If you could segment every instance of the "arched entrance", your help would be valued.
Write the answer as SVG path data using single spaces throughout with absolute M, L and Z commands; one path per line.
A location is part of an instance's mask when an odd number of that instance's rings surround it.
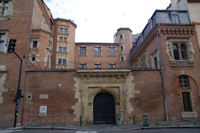
M 93 110 L 94 125 L 95 124 L 115 124 L 115 103 L 114 99 L 112 95 L 108 93 L 100 93 L 96 95 L 94 99 Z

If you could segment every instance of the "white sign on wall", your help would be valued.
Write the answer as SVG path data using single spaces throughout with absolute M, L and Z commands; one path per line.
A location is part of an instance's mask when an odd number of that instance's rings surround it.
M 46 117 L 47 115 L 47 106 L 45 105 L 46 106 L 42 105 L 44 106 L 40 106 L 39 111 L 39 116 L 42 117 Z

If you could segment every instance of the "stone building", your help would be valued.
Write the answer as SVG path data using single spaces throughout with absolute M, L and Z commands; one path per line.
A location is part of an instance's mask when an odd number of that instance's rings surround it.
M 19 66 L 19 62 L 13 54 L 5 54 L 6 50 L 6 45 L 8 38 L 14 38 L 17 40 L 16 45 L 16 51 L 23 60 L 22 77 L 21 87 L 25 96 L 22 100 L 20 110 L 18 117 L 18 125 L 29 126 L 41 126 L 51 124 L 55 125 L 78 124 L 84 125 L 89 124 L 115 124 L 119 119 L 121 124 L 134 124 L 143 122 L 143 114 L 148 114 L 149 122 L 196 120 L 200 120 L 200 79 L 199 73 L 200 71 L 200 64 L 199 60 L 200 56 L 198 39 L 198 23 L 194 23 L 192 18 L 196 14 L 192 11 L 193 16 L 188 14 L 188 10 L 173 10 L 168 7 L 168 10 L 156 10 L 148 22 L 142 33 L 136 35 L 132 35 L 132 30 L 128 28 L 119 28 L 115 34 L 113 43 L 84 42 L 75 42 L 75 34 L 76 24 L 70 20 L 59 18 L 53 19 L 50 11 L 42 0 L 8 0 L 10 1 L 0 0 L 1 11 L 0 18 L 0 112 L 1 119 L 0 126 L 12 126 L 13 122 L 15 105 L 12 101 L 15 95 L 17 87 Z M 197 6 L 193 3 L 188 3 L 192 6 Z M 22 4 L 26 5 L 21 9 Z

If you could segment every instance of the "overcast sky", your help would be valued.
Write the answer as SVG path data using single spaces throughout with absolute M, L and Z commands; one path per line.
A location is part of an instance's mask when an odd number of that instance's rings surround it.
M 156 9 L 165 9 L 170 4 L 170 0 L 44 0 L 47 5 L 50 9 L 52 13 L 54 18 L 58 18 L 56 17 L 72 20 L 77 25 L 76 34 L 76 42 L 113 42 L 113 36 L 117 29 L 121 27 L 129 27 L 133 32 L 133 34 L 139 33 L 141 32 Z

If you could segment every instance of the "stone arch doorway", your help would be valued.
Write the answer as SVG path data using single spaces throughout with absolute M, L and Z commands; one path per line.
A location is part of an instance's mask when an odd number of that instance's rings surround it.
M 112 95 L 106 92 L 104 94 L 103 92 L 98 94 L 97 94 L 94 99 L 93 106 L 93 116 L 94 124 L 114 124 L 116 123 L 115 118 L 115 101 Z

